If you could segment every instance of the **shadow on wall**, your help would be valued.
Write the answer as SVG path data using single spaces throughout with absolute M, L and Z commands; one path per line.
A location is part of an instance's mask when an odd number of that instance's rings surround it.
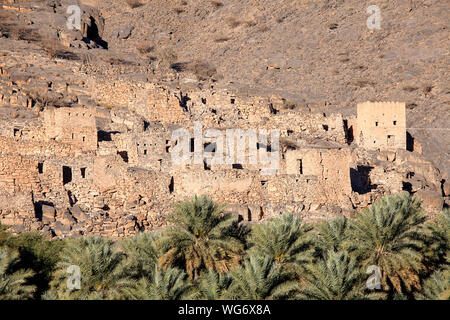
M 50 206 L 50 207 L 54 207 L 54 204 L 50 202 L 44 201 L 39 201 L 35 203 L 34 204 L 35 217 L 39 220 L 42 221 L 43 209 L 42 210 L 43 205 Z
M 112 141 L 112 135 L 120 133 L 119 131 L 112 131 L 108 132 L 108 131 L 99 130 L 97 134 L 98 142 L 107 141 Z
M 371 183 L 370 178 L 370 171 L 375 167 L 369 166 L 360 165 L 355 169 L 350 167 L 350 175 L 351 181 L 352 191 L 356 192 L 359 194 L 366 194 L 372 190 L 377 188 L 377 185 Z
M 86 36 L 83 40 L 84 42 L 88 43 L 91 41 L 95 42 L 96 44 L 100 46 L 104 49 L 108 49 L 108 43 L 101 38 L 99 34 L 99 30 L 94 18 L 91 15 L 90 20 L 90 25 L 87 27 Z

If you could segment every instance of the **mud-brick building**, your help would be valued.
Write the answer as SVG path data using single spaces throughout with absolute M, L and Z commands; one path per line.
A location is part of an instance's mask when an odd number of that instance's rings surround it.
M 405 103 L 395 102 L 366 102 L 357 105 L 357 127 L 356 138 L 360 147 L 371 149 L 406 149 L 406 122 Z

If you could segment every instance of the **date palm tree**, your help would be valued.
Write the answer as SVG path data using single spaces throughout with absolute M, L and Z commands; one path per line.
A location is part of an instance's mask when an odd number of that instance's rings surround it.
M 383 290 L 392 291 L 399 293 L 410 292 L 415 288 L 420 289 L 420 275 L 424 270 L 423 256 L 424 249 L 423 242 L 427 237 L 424 227 L 425 217 L 422 212 L 420 201 L 406 194 L 400 194 L 387 196 L 378 200 L 371 206 L 358 215 L 351 227 L 350 237 L 351 243 L 357 245 L 354 252 L 363 268 L 373 265 L 380 267 Z
M 303 224 L 300 218 L 292 214 L 284 214 L 279 217 L 270 219 L 268 222 L 253 226 L 248 242 L 251 247 L 250 254 L 262 256 L 266 255 L 272 258 L 281 265 L 284 271 L 301 271 L 301 267 L 308 263 L 312 260 L 313 246 L 313 239 L 309 232 L 313 229 L 309 224 Z
M 144 277 L 137 281 L 132 287 L 123 289 L 122 291 L 126 299 L 133 300 L 177 300 L 193 298 L 196 293 L 193 289 L 192 284 L 187 279 L 185 272 L 177 268 L 168 268 L 165 270 L 156 266 L 151 278 L 146 278 Z
M 167 228 L 158 242 L 164 253 L 158 262 L 164 267 L 179 267 L 185 270 L 191 279 L 197 279 L 200 271 L 205 269 L 214 270 L 219 273 L 226 272 L 233 266 L 239 262 L 244 250 L 244 245 L 236 231 L 237 220 L 233 218 L 230 214 L 223 213 L 223 206 L 215 204 L 213 201 L 204 196 L 199 197 L 195 196 L 192 200 L 179 203 L 168 220 L 175 225 Z
M 316 254 L 324 259 L 330 249 L 335 252 L 345 249 L 344 248 L 348 250 L 350 246 L 348 242 L 349 232 L 349 220 L 345 217 L 341 217 L 333 219 L 320 223 L 317 227 L 318 233 L 315 240 L 316 250 Z
M 367 298 L 364 294 L 364 288 L 362 275 L 355 259 L 349 256 L 348 253 L 341 251 L 336 252 L 330 249 L 317 263 L 309 266 L 307 274 L 305 275 L 306 283 L 301 287 L 301 292 L 296 298 L 312 300 L 358 300 Z
M 239 267 L 237 267 L 230 272 L 232 283 L 229 289 L 224 296 L 227 299 L 250 300 L 281 299 L 287 299 L 294 296 L 298 289 L 298 282 L 292 279 L 291 274 L 282 272 L 281 264 L 275 261 L 272 257 L 266 256 L 258 256 L 253 254 Z
M 415 294 L 416 299 L 449 300 L 450 300 L 450 209 L 445 209 L 436 219 L 436 221 L 427 225 L 427 231 L 431 234 L 431 238 L 436 241 L 428 241 L 426 244 L 426 259 L 427 263 L 430 268 L 438 268 L 430 276 L 423 281 L 423 291 Z
M 121 241 L 120 248 L 126 257 L 123 262 L 124 266 L 123 267 L 125 272 L 131 277 L 135 279 L 138 279 L 142 277 L 151 278 L 158 263 L 158 259 L 161 257 L 162 253 L 159 249 L 156 244 L 159 234 L 155 233 L 140 233 L 132 237 Z
M 50 290 L 45 294 L 44 298 L 49 299 L 73 300 L 108 299 L 120 299 L 120 290 L 131 283 L 128 277 L 124 272 L 122 263 L 124 255 L 113 247 L 114 243 L 110 240 L 95 236 L 89 236 L 69 240 L 63 249 L 60 256 L 60 260 L 57 264 L 53 277 Z M 76 268 L 79 268 L 80 282 L 80 288 L 72 288 L 68 287 L 68 282 L 75 281 L 77 276 Z
M 425 249 L 424 253 L 426 268 L 432 272 L 437 269 L 439 269 L 442 264 L 446 265 L 450 264 L 450 209 L 445 209 L 431 221 L 425 224 L 425 229 L 427 236 L 424 240 L 424 245 Z
M 199 279 L 198 283 L 198 287 L 200 298 L 210 300 L 218 300 L 222 299 L 229 288 L 232 282 L 232 280 L 228 273 L 219 274 L 213 270 L 209 270 L 201 273 Z
M 14 270 L 19 260 L 19 256 L 18 252 L 10 250 L 5 247 L 0 249 L 0 300 L 23 300 L 32 298 L 35 290 L 35 286 L 29 285 L 27 283 L 29 278 L 33 276 L 34 273 L 30 270 Z
M 450 270 L 448 266 L 443 269 L 436 271 L 428 278 L 423 282 L 423 288 L 422 292 L 416 293 L 414 298 L 421 300 L 450 300 Z

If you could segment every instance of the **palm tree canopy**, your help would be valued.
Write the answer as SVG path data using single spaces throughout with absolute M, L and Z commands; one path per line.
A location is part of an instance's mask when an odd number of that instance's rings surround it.
M 0 248 L 0 300 L 22 300 L 32 298 L 33 294 L 35 290 L 35 286 L 29 285 L 27 283 L 28 279 L 33 276 L 34 273 L 30 270 L 23 270 L 23 269 L 15 271 L 15 266 L 19 260 L 19 256 L 18 252 L 10 250 L 6 248 Z
M 125 256 L 113 247 L 114 243 L 110 240 L 95 236 L 89 236 L 69 240 L 61 253 L 60 260 L 57 265 L 50 291 L 46 296 L 52 296 L 58 299 L 115 299 L 119 297 L 119 289 L 130 284 L 128 277 L 124 272 L 122 261 Z M 81 285 L 80 289 L 72 290 L 67 287 L 67 281 L 71 275 L 68 271 L 71 266 L 79 267 L 81 279 Z
M 280 263 L 276 262 L 272 257 L 266 256 L 258 256 L 252 253 L 243 265 L 232 270 L 230 274 L 232 281 L 230 288 L 224 296 L 228 299 L 253 300 L 276 299 L 286 299 L 294 296 L 298 289 L 298 285 L 297 281 L 293 280 L 291 275 L 283 272 Z
M 223 206 L 215 204 L 213 201 L 204 196 L 200 197 L 195 196 L 192 201 L 182 202 L 176 206 L 175 210 L 168 220 L 175 224 L 163 232 L 162 236 L 157 243 L 165 253 L 159 260 L 160 264 L 165 267 L 179 267 L 185 270 L 191 278 L 197 279 L 200 271 L 204 269 L 210 269 L 220 272 L 224 272 L 228 271 L 230 267 L 238 263 L 244 251 L 244 246 L 241 240 L 235 232 L 237 220 L 230 215 L 222 212 Z
M 271 219 L 265 223 L 253 226 L 248 242 L 251 245 L 250 254 L 272 257 L 275 261 L 279 262 L 282 266 L 292 270 L 295 267 L 299 267 L 303 264 L 310 262 L 312 258 L 313 246 L 312 236 L 309 233 L 313 227 L 307 224 L 303 224 L 300 218 L 292 214 L 284 214 L 279 217 Z
M 223 298 L 225 293 L 229 288 L 232 281 L 231 277 L 227 273 L 223 273 L 219 274 L 213 270 L 209 270 L 207 271 L 203 271 L 200 275 L 198 283 L 198 288 L 200 295 L 201 299 L 214 300 L 219 300 Z
M 187 281 L 185 272 L 177 268 L 168 268 L 165 270 L 155 266 L 155 270 L 151 273 L 154 275 L 150 278 L 142 278 L 138 281 L 130 288 L 126 288 L 122 291 L 127 299 L 138 300 L 173 300 L 188 299 L 193 296 L 192 285 L 189 281 Z
M 345 249 L 343 248 L 349 249 L 348 236 L 349 238 L 349 220 L 345 217 L 341 217 L 325 221 L 319 224 L 317 228 L 318 234 L 315 240 L 316 248 L 318 252 L 318 255 L 324 258 L 329 250 L 336 252 Z
M 373 205 L 362 212 L 351 225 L 351 243 L 356 245 L 355 254 L 361 262 L 364 268 L 370 265 L 376 265 L 381 269 L 382 281 L 385 290 L 393 289 L 402 294 L 402 286 L 408 291 L 420 287 L 419 278 L 420 272 L 424 270 L 423 257 L 423 246 L 426 235 L 423 227 L 425 219 L 419 200 L 406 194 L 399 194 L 385 197 L 376 201 Z
M 160 235 L 156 233 L 140 233 L 132 237 L 121 241 L 120 247 L 126 257 L 123 268 L 130 277 L 137 279 L 143 277 L 151 278 L 159 259 L 162 254 L 156 243 Z
M 364 286 L 362 280 L 362 275 L 355 259 L 349 256 L 347 252 L 341 251 L 336 252 L 330 249 L 318 263 L 309 266 L 308 271 L 305 277 L 307 282 L 302 288 L 298 297 L 302 299 L 319 300 L 344 300 L 363 299 L 368 298 L 363 294 Z

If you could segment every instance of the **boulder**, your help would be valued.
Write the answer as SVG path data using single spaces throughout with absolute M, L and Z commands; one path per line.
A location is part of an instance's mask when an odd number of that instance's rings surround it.
M 64 234 L 70 231 L 71 229 L 71 227 L 63 224 L 59 221 L 58 222 L 57 220 L 52 229 L 56 236 L 59 236 Z
M 78 205 L 74 205 L 71 209 L 70 207 L 70 211 L 73 217 L 78 221 L 84 221 L 88 219 L 88 217 Z
M 413 194 L 417 197 L 422 200 L 423 205 L 425 208 L 434 212 L 437 212 L 442 210 L 444 202 L 444 200 L 440 194 L 434 191 L 422 189 Z
M 55 221 L 55 217 L 56 211 L 54 207 L 49 205 L 44 205 L 46 204 L 42 205 L 42 220 L 44 224 L 50 224 Z
M 72 225 L 76 223 L 76 221 L 72 215 L 71 216 L 70 212 L 66 211 L 60 217 L 59 215 L 57 220 L 66 225 Z
M 449 180 L 445 180 L 442 186 L 442 191 L 443 189 L 444 196 L 450 196 L 450 182 Z
M 117 38 L 122 39 L 127 39 L 131 34 L 134 28 L 135 27 L 129 26 L 123 26 L 125 27 L 121 27 L 115 30 L 114 34 L 115 34 Z

